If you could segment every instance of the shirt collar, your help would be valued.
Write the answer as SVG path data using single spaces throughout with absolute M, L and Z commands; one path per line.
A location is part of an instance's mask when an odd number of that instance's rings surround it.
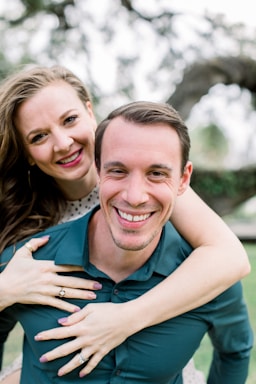
M 64 239 L 61 240 L 60 245 L 56 253 L 55 264 L 70 265 L 74 265 L 86 267 L 89 262 L 89 254 L 88 227 L 90 219 L 94 214 L 94 213 L 100 209 L 99 205 L 90 211 L 90 212 L 79 219 L 69 222 L 69 227 Z
M 167 276 L 175 270 L 179 264 L 181 264 L 192 250 L 189 244 L 183 239 L 170 222 L 168 222 L 163 228 L 160 240 L 155 250 L 149 259 L 142 267 L 127 278 L 127 280 L 135 279 L 138 280 L 147 280 L 154 272 L 164 276 Z M 64 239 L 62 239 L 56 253 L 55 263 L 58 264 L 83 266 L 86 270 L 89 265 L 88 228 L 90 219 L 100 208 L 99 204 L 97 207 L 81 218 L 74 221 L 70 222 L 69 228 Z

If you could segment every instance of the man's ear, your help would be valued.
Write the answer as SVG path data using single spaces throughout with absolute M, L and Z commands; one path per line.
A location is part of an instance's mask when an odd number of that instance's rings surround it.
M 190 184 L 190 181 L 193 169 L 193 166 L 191 161 L 188 161 L 184 168 L 184 170 L 180 180 L 180 185 L 178 191 L 178 195 L 179 195 L 183 194 Z

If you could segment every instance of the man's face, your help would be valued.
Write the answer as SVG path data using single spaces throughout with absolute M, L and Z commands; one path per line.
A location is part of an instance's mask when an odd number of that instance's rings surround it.
M 183 192 L 189 183 L 192 167 L 191 163 L 187 164 L 185 171 L 181 175 L 181 145 L 176 131 L 166 124 L 140 125 L 127 121 L 119 116 L 111 121 L 104 135 L 102 146 L 100 177 L 100 202 L 114 241 L 118 247 L 128 250 L 139 250 L 143 249 L 153 242 L 157 244 L 163 226 L 170 217 L 177 196 Z

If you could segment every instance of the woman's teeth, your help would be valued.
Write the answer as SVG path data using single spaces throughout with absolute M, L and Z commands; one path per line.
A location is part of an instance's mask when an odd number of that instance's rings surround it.
M 64 164 L 66 164 L 73 161 L 78 157 L 80 153 L 78 152 L 74 154 L 73 155 L 63 160 L 59 161 L 59 163 Z

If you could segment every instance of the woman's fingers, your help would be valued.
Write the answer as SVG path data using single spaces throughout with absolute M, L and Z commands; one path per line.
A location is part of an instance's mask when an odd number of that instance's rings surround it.
M 40 238 L 32 238 L 16 252 L 1 274 L 0 299 L 0 308 L 1 310 L 17 302 L 25 304 L 36 304 L 47 305 L 73 313 L 79 310 L 77 306 L 62 299 L 77 299 L 92 300 L 96 298 L 96 294 L 92 291 L 102 288 L 100 284 L 92 280 L 87 280 L 79 277 L 67 276 L 62 275 L 61 273 L 84 271 L 81 266 L 55 265 L 53 260 L 37 260 L 32 257 L 32 253 L 49 241 L 48 235 Z M 11 287 L 7 284 L 10 280 L 13 282 Z
M 67 374 L 73 370 L 79 367 L 83 367 L 79 374 L 81 378 L 82 377 L 91 372 L 97 365 L 102 358 L 103 356 L 100 358 L 96 358 L 89 349 L 84 349 L 78 353 L 66 364 L 60 368 L 58 372 L 58 376 L 63 376 Z
M 45 305 L 49 306 L 62 310 L 66 312 L 74 313 L 75 312 L 80 311 L 80 307 L 76 305 L 60 299 L 53 297 L 49 296 L 45 296 L 41 295 L 43 296 L 38 296 L 36 300 L 34 300 L 30 299 L 40 305 Z
M 63 297 L 68 298 L 74 298 L 89 299 L 88 293 L 91 293 L 84 290 L 98 290 L 103 287 L 97 281 L 84 279 L 79 277 L 59 275 L 57 273 L 54 277 L 54 285 L 58 287 L 64 287 L 65 292 Z M 63 267 L 69 272 L 73 271 L 77 271 L 77 269 L 71 266 L 69 267 Z M 64 268 L 62 267 L 55 268 L 56 266 L 52 269 L 58 272 Z M 59 291 L 58 291 L 55 296 L 59 296 Z M 96 298 L 95 294 L 93 298 Z
M 69 327 L 62 328 L 64 327 L 62 327 L 50 329 L 46 331 L 41 332 L 36 335 L 35 336 L 35 340 L 38 341 L 42 341 L 55 339 L 55 340 L 59 339 L 63 339 L 72 337 L 77 336 L 77 329 L 71 326 Z M 65 344 L 63 344 L 63 345 L 59 347 L 58 346 L 58 350 L 62 349 L 66 349 L 63 347 Z M 72 352 L 72 350 L 70 351 L 69 349 L 68 353 Z M 70 344 L 68 343 L 70 342 L 66 343 L 67 344 Z
M 81 377 L 91 372 L 97 365 L 100 361 L 110 350 L 102 346 L 99 351 L 97 346 L 92 345 L 84 348 L 81 350 L 81 346 L 84 344 L 82 335 L 75 339 L 68 342 L 48 352 L 40 357 L 40 362 L 42 363 L 51 361 L 68 355 L 72 353 L 78 351 L 82 350 L 74 356 L 69 362 L 59 369 L 58 374 L 60 377 L 70 372 L 78 367 L 83 364 L 87 364 L 83 368 L 81 372 Z M 69 330 L 65 327 L 65 335 L 62 334 L 62 332 L 58 332 L 60 329 L 54 329 L 47 333 L 48 337 L 41 339 L 36 336 L 35 339 L 37 340 L 56 339 L 60 339 L 70 337 L 74 337 L 75 331 L 73 327 L 73 331 Z
M 89 374 L 99 363 L 103 358 L 110 350 L 106 349 L 101 349 L 101 350 L 96 352 L 96 353 L 91 356 L 86 364 L 82 369 L 80 372 L 80 377 L 84 377 L 84 376 Z M 60 369 L 64 368 L 66 372 L 65 373 L 65 374 L 70 372 L 72 370 L 68 368 L 70 367 L 65 367 L 68 365 L 65 366 Z
M 55 339 L 63 339 L 72 337 L 85 336 L 87 332 L 86 327 L 86 317 L 88 313 L 87 307 L 85 307 L 78 312 L 77 312 L 67 317 L 62 318 L 58 319 L 59 324 L 67 326 L 65 327 L 61 327 L 49 329 L 45 331 L 40 332 L 35 336 L 35 340 L 40 341 L 50 340 Z M 59 347 L 65 349 L 65 344 Z M 68 353 L 74 352 L 69 350 Z M 81 349 L 81 344 L 80 347 Z
M 77 337 L 77 339 L 72 340 L 67 342 L 64 344 L 49 351 L 40 357 L 40 362 L 48 362 L 68 355 L 78 350 L 80 350 L 80 342 Z
M 27 242 L 15 253 L 14 257 L 18 255 L 29 255 L 36 251 L 39 248 L 46 244 L 49 240 L 50 236 L 46 235 L 39 238 L 33 238 L 31 239 Z
M 124 341 L 133 331 L 131 331 L 131 321 L 133 317 L 129 306 L 127 310 L 126 304 L 101 303 L 93 304 L 91 303 L 76 313 L 64 318 L 59 319 L 58 322 L 65 326 L 41 332 L 35 336 L 36 341 L 41 341 L 55 339 L 60 339 L 73 338 L 72 341 L 65 342 L 60 346 L 44 354 L 41 361 L 50 361 L 70 354 L 70 353 L 82 351 L 81 352 L 84 359 L 89 359 L 81 370 L 80 376 L 90 373 L 108 352 Z M 58 374 L 63 375 L 77 368 L 79 359 L 73 356 L 68 363 L 61 368 Z

